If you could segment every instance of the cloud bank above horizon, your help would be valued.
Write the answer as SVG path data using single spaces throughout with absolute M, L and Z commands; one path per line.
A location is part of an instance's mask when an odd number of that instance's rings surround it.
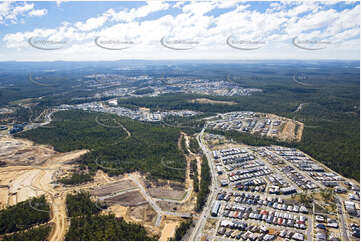
M 218 59 L 222 60 L 251 59 L 354 59 L 359 60 L 360 46 L 360 7 L 358 1 L 292 2 L 267 1 L 263 2 L 248 1 L 250 2 L 227 0 L 229 1 L 203 1 L 181 2 L 154 1 L 142 2 L 0 2 L 0 61 L 53 61 L 57 60 L 72 61 L 92 61 L 134 59 L 204 59 L 209 60 Z M 55 44 L 61 44 L 59 48 L 49 48 Z

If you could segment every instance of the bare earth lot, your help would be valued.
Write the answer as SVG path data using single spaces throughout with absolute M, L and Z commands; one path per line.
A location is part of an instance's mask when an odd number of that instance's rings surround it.
M 117 195 L 113 197 L 105 199 L 106 204 L 107 203 L 114 204 L 118 204 L 122 206 L 135 206 L 144 203 L 146 203 L 146 201 L 143 197 L 139 191 L 134 191 L 132 192 L 128 192 L 123 194 Z
M 231 101 L 221 101 L 213 100 L 206 98 L 198 98 L 196 99 L 192 99 L 191 101 L 192 103 L 207 104 L 217 104 L 234 105 L 238 103 Z
M 184 197 L 185 193 L 184 190 L 175 190 L 170 188 L 164 187 L 154 187 L 149 189 L 149 192 L 152 197 L 164 199 L 180 200 Z
M 51 148 L 47 146 L 43 145 L 37 145 L 30 141 L 22 139 L 17 139 L 6 137 L 0 137 L 0 160 L 5 162 L 9 165 L 38 165 L 43 163 L 51 157 L 57 153 Z
M 119 192 L 125 190 L 138 187 L 132 181 L 127 179 L 128 180 L 123 180 L 115 182 L 108 184 L 103 185 L 95 189 L 92 193 L 92 195 L 98 196 L 100 197 L 110 195 L 116 192 Z

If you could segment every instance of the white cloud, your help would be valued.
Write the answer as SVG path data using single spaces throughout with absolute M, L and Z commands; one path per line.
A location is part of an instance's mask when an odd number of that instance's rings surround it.
M 89 18 L 85 23 L 79 22 L 76 23 L 75 26 L 82 31 L 89 31 L 95 29 L 96 29 L 104 25 L 104 24 L 107 20 L 108 19 L 107 16 L 102 16 L 94 18 Z
M 38 10 L 33 10 L 29 12 L 29 16 L 41 16 L 46 15 L 48 11 L 46 10 L 48 9 L 36 9 Z
M 231 8 L 237 6 L 237 4 L 240 2 L 237 0 L 231 0 L 223 1 L 225 0 L 221 0 L 216 3 L 218 9 L 219 8 Z
M 167 36 L 182 39 L 190 39 L 197 40 L 202 44 L 193 51 L 205 54 L 207 49 L 209 55 L 217 56 L 224 52 L 224 56 L 242 56 L 243 53 L 230 48 L 225 44 L 225 40 L 229 35 L 234 35 L 238 38 L 246 40 L 265 40 L 271 46 L 277 46 L 278 51 L 272 54 L 278 56 L 280 50 L 288 50 L 283 46 L 288 46 L 291 54 L 292 52 L 291 39 L 297 35 L 305 39 L 320 38 L 337 43 L 352 43 L 352 45 L 342 44 L 344 50 L 349 46 L 355 47 L 355 37 L 359 43 L 360 25 L 360 12 L 359 5 L 342 11 L 325 8 L 322 3 L 307 2 L 285 3 L 273 3 L 265 12 L 250 7 L 252 3 L 243 4 L 236 1 L 220 2 L 205 2 L 177 3 L 172 5 L 162 2 L 149 2 L 141 7 L 117 11 L 110 9 L 96 17 L 89 18 L 81 22 L 72 23 L 64 22 L 58 28 L 50 29 L 36 29 L 31 31 L 7 34 L 2 38 L 8 48 L 19 48 L 27 46 L 26 42 L 28 38 L 35 36 L 57 39 L 70 39 L 74 45 L 62 53 L 76 57 L 89 57 L 99 56 L 118 59 L 116 52 L 104 54 L 104 50 L 94 46 L 94 38 L 99 36 L 127 40 L 131 40 L 141 43 L 137 48 L 129 49 L 126 55 L 132 57 L 146 58 L 150 55 L 162 56 L 158 52 L 162 49 L 159 42 L 161 38 Z M 171 8 L 179 8 L 182 12 L 174 16 L 170 14 L 161 15 L 157 19 L 141 20 L 150 14 Z M 224 9 L 232 8 L 228 11 L 217 16 L 213 16 L 209 14 L 212 10 L 220 8 Z M 9 12 L 7 5 L 0 5 L 0 24 L 2 12 Z M 184 54 L 171 52 L 179 58 Z M 275 50 L 270 47 L 263 50 L 271 52 Z M 17 10 L 25 12 L 29 6 Z M 246 54 L 252 56 L 252 53 Z
M 24 5 L 20 6 L 16 6 L 12 11 L 15 15 L 22 14 L 33 9 L 34 8 L 34 4 L 29 4 L 25 3 Z
M 151 2 L 146 2 L 147 4 L 136 9 L 128 9 L 117 12 L 116 13 L 113 9 L 109 9 L 105 14 L 106 16 L 110 16 L 113 21 L 124 21 L 128 22 L 132 21 L 137 18 L 140 18 L 145 17 L 154 12 L 160 11 L 162 10 L 166 10 L 171 6 L 167 3 L 166 3 L 158 1 L 153 1 Z
M 37 17 L 42 16 L 47 14 L 47 9 L 34 9 L 34 5 L 33 3 L 29 4 L 25 2 L 23 4 L 15 2 L 7 1 L 3 1 L 5 2 L 0 2 L 0 25 L 5 24 L 15 24 L 19 22 L 21 23 L 25 23 L 25 22 L 23 17 L 27 16 L 27 15 L 32 17 L 35 16 Z M 18 18 L 21 17 L 20 19 Z

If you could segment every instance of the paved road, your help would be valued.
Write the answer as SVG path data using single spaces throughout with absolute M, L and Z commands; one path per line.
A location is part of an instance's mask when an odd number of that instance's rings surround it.
M 322 189 L 326 189 L 326 187 L 318 181 L 317 181 L 310 177 L 310 175 L 306 172 L 301 170 L 297 167 L 291 162 L 288 161 L 283 157 L 279 155 L 275 152 L 272 152 L 273 154 L 277 156 L 285 162 L 285 164 L 287 164 L 291 166 L 293 168 L 299 173 L 301 174 L 306 178 L 307 178 L 314 183 L 319 187 Z
M 135 176 L 131 175 L 129 175 L 129 177 L 140 189 L 140 191 L 145 199 L 146 199 L 156 212 L 159 213 L 161 212 L 161 209 L 156 203 L 153 199 L 147 192 L 144 188 L 143 186 L 138 180 Z
M 342 233 L 342 240 L 346 241 L 350 240 L 349 239 L 347 232 L 347 226 L 344 219 L 344 215 L 342 203 L 338 197 L 336 197 L 337 209 L 339 210 L 337 211 L 341 227 Z
M 207 200 L 206 204 L 204 207 L 199 220 L 198 221 L 190 237 L 189 236 L 189 240 L 194 241 L 198 241 L 200 240 L 200 236 L 205 225 L 207 218 L 209 215 L 213 204 L 216 199 L 216 196 L 218 192 L 218 185 L 216 177 L 216 172 L 214 167 L 212 163 L 212 159 L 211 154 L 206 147 L 203 142 L 203 138 L 202 137 L 206 128 L 206 124 L 197 137 L 197 140 L 204 154 L 206 155 L 211 172 L 212 181 L 210 189 L 210 193 Z
M 297 191 L 299 193 L 303 191 L 290 179 L 282 172 L 277 169 L 272 165 L 271 165 L 267 159 L 259 155 L 258 152 L 250 150 L 251 149 L 245 148 L 250 154 L 252 154 L 260 160 L 262 160 L 265 164 L 265 166 L 269 168 L 272 172 L 277 174 L 281 176 L 284 180 L 288 181 L 288 183 L 293 185 L 293 186 Z
M 143 196 L 147 201 L 153 208 L 157 213 L 157 217 L 155 225 L 158 226 L 160 226 L 161 219 L 163 215 L 182 217 L 189 217 L 193 216 L 189 213 L 178 213 L 167 211 L 163 211 L 157 204 L 154 198 L 152 198 L 144 188 L 143 186 L 135 176 L 131 175 L 129 175 L 129 179 L 130 179 L 138 186 L 140 191 Z

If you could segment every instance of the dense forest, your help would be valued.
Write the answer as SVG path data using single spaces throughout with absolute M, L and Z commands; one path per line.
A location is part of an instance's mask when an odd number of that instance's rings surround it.
M 184 154 L 188 154 L 189 153 L 186 145 L 186 139 L 184 135 L 183 135 L 181 140 L 181 144 L 182 150 Z
M 203 127 L 205 122 L 201 119 L 203 118 L 213 114 L 211 113 L 204 113 L 188 117 L 184 117 L 172 116 L 172 115 L 164 117 L 163 121 L 161 123 L 166 126 L 171 127 L 178 128 L 189 135 L 192 135 L 201 131 Z
M 359 180 L 360 176 L 360 93 L 359 70 L 351 70 L 334 63 L 319 63 L 315 70 L 308 69 L 304 74 L 308 77 L 303 81 L 308 85 L 301 85 L 293 81 L 293 77 L 298 70 L 304 68 L 308 63 L 303 63 L 296 65 L 290 63 L 278 68 L 277 72 L 269 68 L 257 66 L 248 66 L 239 71 L 235 68 L 225 67 L 224 74 L 228 80 L 245 87 L 260 88 L 262 92 L 250 96 L 232 97 L 210 96 L 190 94 L 167 94 L 156 97 L 137 97 L 119 100 L 118 104 L 134 108 L 139 107 L 146 107 L 156 110 L 177 109 L 187 109 L 204 112 L 206 114 L 222 113 L 236 111 L 252 111 L 270 113 L 295 119 L 304 123 L 305 127 L 302 140 L 298 147 L 303 151 L 314 157 L 333 169 L 345 176 Z M 214 104 L 207 103 L 203 104 L 189 102 L 193 99 L 201 97 L 222 101 L 233 101 L 234 105 Z M 304 104 L 303 108 L 297 112 L 295 112 L 300 104 Z
M 50 220 L 50 210 L 49 205 L 46 200 L 44 196 L 38 198 L 34 198 L 19 203 L 15 205 L 2 210 L 0 210 L 0 234 L 16 232 L 30 228 L 35 225 L 43 224 Z
M 48 237 L 51 230 L 51 226 L 49 225 L 40 225 L 40 226 L 28 229 L 28 230 L 17 232 L 10 235 L 7 235 L 1 240 L 6 241 L 43 241 L 47 240 Z
M 201 153 L 202 152 L 197 141 L 195 137 L 191 137 L 189 141 L 189 147 L 191 152 L 197 154 L 197 153 Z
M 207 159 L 205 155 L 203 155 L 201 167 L 201 171 L 200 188 L 198 195 L 197 193 L 197 198 L 196 209 L 194 209 L 198 212 L 201 211 L 207 200 L 209 193 L 210 192 L 209 187 L 211 184 L 211 174 L 210 167 L 209 167 Z
M 74 217 L 87 215 L 91 215 L 99 213 L 102 209 L 95 203 L 90 199 L 90 195 L 88 192 L 82 191 L 74 195 L 69 194 L 68 193 L 66 197 L 66 201 L 67 213 L 68 217 Z
M 176 168 L 185 168 L 186 164 L 184 154 L 178 149 L 177 144 L 181 131 L 177 128 L 168 127 L 157 124 L 145 123 L 114 115 L 81 111 L 65 111 L 56 113 L 55 117 L 51 124 L 50 128 L 40 128 L 31 130 L 18 134 L 17 137 L 27 138 L 41 144 L 51 144 L 58 151 L 65 152 L 77 149 L 88 149 L 92 151 L 88 153 L 78 162 L 88 166 L 90 174 L 94 174 L 97 169 L 102 169 L 110 175 L 118 175 L 125 172 L 140 171 L 149 175 L 155 178 L 159 178 L 184 181 L 185 177 L 185 172 L 179 169 L 174 169 L 168 168 L 162 162 L 162 160 L 175 161 Z M 123 128 L 110 128 L 103 125 L 99 125 L 98 121 L 105 122 L 106 119 L 110 119 L 115 120 L 123 125 L 132 135 L 128 137 Z M 75 182 L 70 177 L 70 180 L 66 179 L 65 182 Z
M 154 93 L 154 89 L 150 88 L 145 88 L 143 89 L 139 89 L 134 92 L 134 94 L 139 95 L 149 94 Z
M 193 188 L 195 192 L 199 192 L 199 180 L 198 175 L 197 162 L 196 160 L 192 160 L 190 164 L 191 168 L 191 169 L 193 172 Z
M 91 174 L 83 172 L 73 172 L 72 174 L 66 177 L 60 179 L 57 181 L 65 185 L 75 185 L 84 183 L 88 182 L 93 181 L 93 176 L 92 178 Z
M 125 222 L 122 218 L 117 218 L 112 215 L 94 215 L 90 216 L 73 217 L 71 220 L 71 225 L 65 237 L 66 241 L 129 241 L 144 241 L 157 240 L 157 238 L 149 237 L 146 232 L 143 226 L 135 224 Z

